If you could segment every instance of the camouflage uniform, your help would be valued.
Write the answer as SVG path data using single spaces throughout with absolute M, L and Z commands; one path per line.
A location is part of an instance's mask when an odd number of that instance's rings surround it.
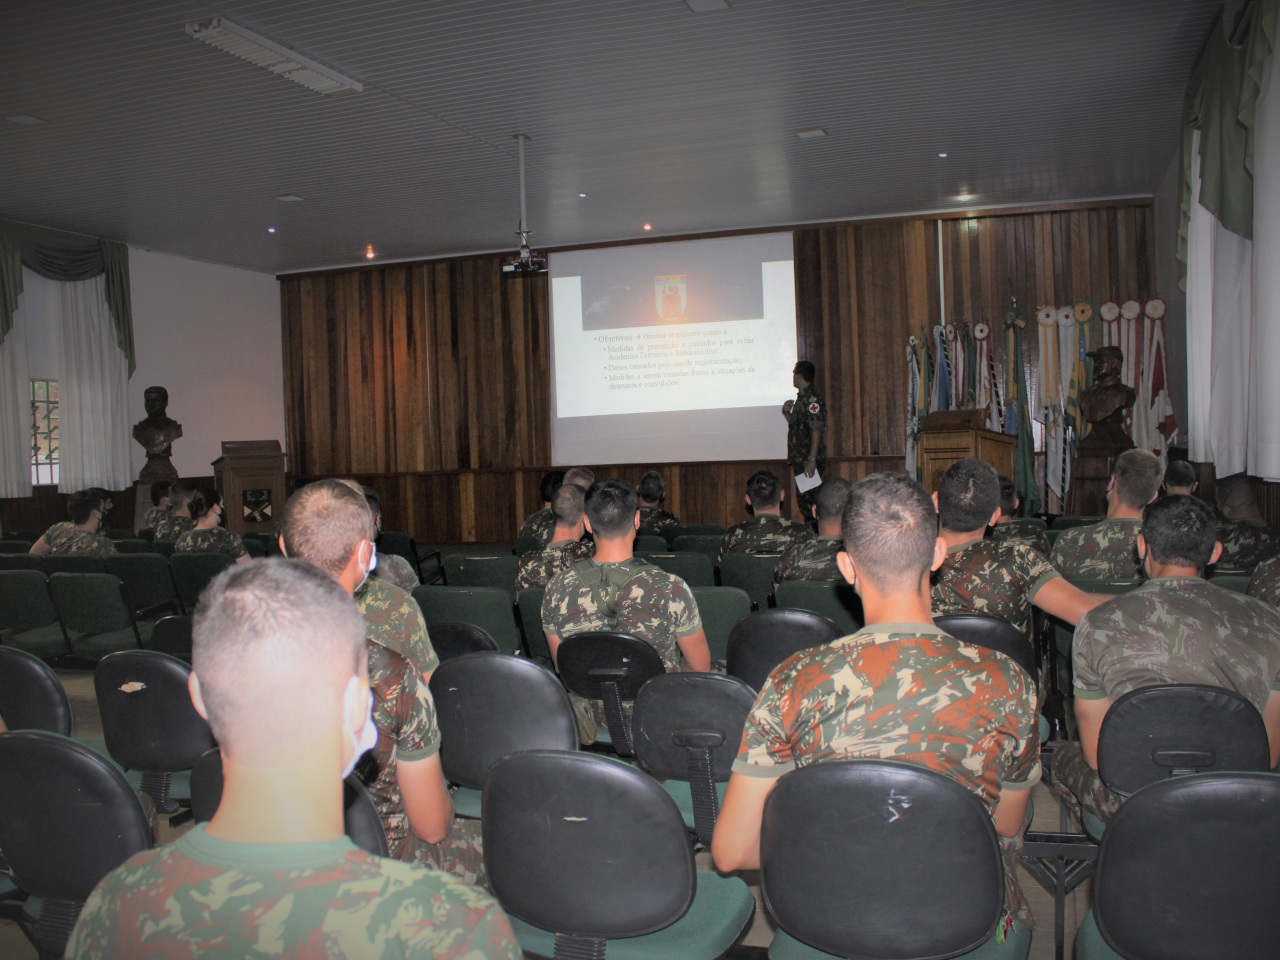
M 1236 690 L 1262 712 L 1272 690 L 1280 689 L 1280 612 L 1252 598 L 1215 586 L 1196 576 L 1153 579 L 1137 589 L 1104 602 L 1084 616 L 1075 630 L 1072 653 L 1075 695 L 1078 699 L 1115 701 L 1132 690 L 1159 684 L 1203 684 Z M 1103 786 L 1097 772 L 1086 765 L 1078 742 L 1059 746 L 1053 756 L 1052 774 L 1059 791 L 1073 806 L 1078 799 L 1088 811 L 1106 822 L 1124 800 Z
M 537 539 L 542 546 L 547 545 L 551 540 L 555 526 L 555 517 L 553 511 L 549 508 L 544 508 L 537 511 L 526 519 L 519 530 L 518 539 L 528 537 Z
M 1063 576 L 1096 579 L 1142 579 L 1146 577 L 1137 550 L 1137 536 L 1142 522 L 1141 518 L 1119 518 L 1104 520 L 1095 524 L 1066 529 L 1058 535 L 1051 556 L 1051 563 Z
M 1029 547 L 978 539 L 950 548 L 942 566 L 932 574 L 931 596 L 934 616 L 971 612 L 987 614 L 1007 621 L 1025 632 L 1029 631 L 1032 604 L 1040 589 L 1049 581 L 1060 576 L 1047 559 Z
M 610 629 L 632 634 L 656 648 L 668 672 L 678 670 L 683 660 L 677 640 L 700 632 L 702 625 L 693 593 L 682 579 L 652 564 L 635 558 L 614 564 L 599 564 L 634 572 L 616 593 L 616 622 L 612 623 L 598 606 L 590 588 L 583 583 L 572 565 L 551 579 L 546 589 L 541 612 L 544 632 L 562 639 L 580 632 Z M 589 701 L 571 694 L 583 743 L 594 743 L 596 726 L 606 726 L 602 701 Z
M 240 537 L 225 528 L 215 526 L 207 529 L 192 529 L 185 532 L 175 542 L 175 552 L 207 553 L 222 553 L 234 559 L 247 555 L 247 551 Z
M 152 506 L 147 509 L 143 517 L 142 523 L 139 529 L 149 529 L 154 530 L 160 519 L 171 512 L 167 509 L 156 506 Z
M 400 555 L 380 552 L 378 556 L 377 564 L 370 577 L 390 583 L 409 593 L 421 584 L 417 575 L 409 561 Z
M 378 770 L 378 777 L 369 787 L 387 836 L 389 853 L 395 859 L 443 870 L 471 884 L 484 885 L 484 874 L 479 821 L 455 818 L 445 839 L 438 844 L 429 844 L 413 834 L 403 803 L 396 772 L 398 762 L 420 760 L 435 755 L 440 749 L 440 735 L 433 701 L 427 685 L 405 658 L 372 641 L 368 646 L 368 674 L 374 697 L 374 720 L 379 732 L 378 743 L 373 752 Z
M 492 897 L 449 876 L 367 854 L 344 836 L 327 842 L 268 844 L 240 843 L 214 838 L 200 824 L 173 843 L 139 853 L 103 878 L 88 898 L 71 935 L 65 955 L 74 960 L 212 957 L 296 958 L 347 957 L 365 960 L 428 960 L 439 957 L 479 957 L 516 960 L 522 956 L 505 913 Z
M 781 553 L 794 544 L 811 540 L 814 536 L 812 530 L 804 524 L 773 514 L 759 514 L 733 525 L 723 536 L 719 548 L 717 562 L 727 553 Z
M 672 537 L 680 524 L 679 517 L 657 506 L 641 506 L 639 508 L 640 522 L 640 533 L 649 533 L 667 538 Z
M 815 427 L 823 430 L 816 456 L 816 470 L 819 475 L 825 475 L 827 460 L 826 432 L 827 406 L 823 398 L 811 384 L 799 390 L 789 417 L 787 442 L 788 450 L 788 463 L 794 475 L 803 473 L 806 467 L 812 439 L 812 432 Z M 805 493 L 797 492 L 796 503 L 802 517 L 807 521 L 812 515 L 812 508 L 816 502 L 814 494 L 818 488 Z
M 155 540 L 176 540 L 185 532 L 194 529 L 196 521 L 189 517 L 183 517 L 168 513 L 166 515 L 157 519 L 156 525 L 153 529 Z
M 594 543 L 571 540 L 563 540 L 546 545 L 539 551 L 532 551 L 523 555 L 519 562 L 516 584 L 516 591 L 529 587 L 546 587 L 553 577 L 579 560 L 594 556 Z
M 1261 521 L 1246 520 L 1237 522 L 1218 524 L 1217 538 L 1223 548 L 1216 567 L 1235 569 L 1252 568 L 1263 561 L 1280 554 L 1280 530 Z
M 1004 543 L 1018 543 L 1030 547 L 1048 558 L 1051 550 L 1046 530 L 1038 524 L 1015 519 L 990 527 L 987 534 L 988 538 L 994 541 Z
M 854 634 L 791 657 L 772 672 L 748 718 L 733 773 L 774 779 L 797 767 L 832 759 L 877 758 L 915 764 L 957 780 L 993 811 L 1002 790 L 1028 790 L 1040 779 L 1036 688 L 1026 673 L 1007 657 L 989 649 L 960 642 L 935 627 L 921 624 L 874 624 Z M 1032 921 L 1011 867 L 1021 848 L 1021 838 L 1000 838 L 1006 858 L 1006 908 L 1026 927 Z
M 105 532 L 90 533 L 79 529 L 69 521 L 63 521 L 52 526 L 39 538 L 50 547 L 50 556 L 84 556 L 103 557 L 115 555 L 117 551 Z
M 439 661 L 431 643 L 421 609 L 409 594 L 387 581 L 370 578 L 355 592 L 354 599 L 365 621 L 367 639 L 403 657 L 418 668 L 420 674 L 425 677 L 438 667 Z
M 842 576 L 837 566 L 836 556 L 844 549 L 843 537 L 838 535 L 819 535 L 815 539 L 799 542 L 788 548 L 780 558 L 773 574 L 774 586 L 783 581 L 798 580 L 840 580 Z
M 1280 557 L 1274 557 L 1259 564 L 1255 570 L 1247 589 L 1247 594 L 1263 601 L 1274 607 L 1280 607 Z

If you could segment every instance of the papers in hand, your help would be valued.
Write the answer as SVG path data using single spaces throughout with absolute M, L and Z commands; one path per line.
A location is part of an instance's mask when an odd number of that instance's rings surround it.
M 809 476 L 802 471 L 794 477 L 798 493 L 804 493 L 818 486 L 822 483 L 822 479 L 816 469 L 812 477 Z

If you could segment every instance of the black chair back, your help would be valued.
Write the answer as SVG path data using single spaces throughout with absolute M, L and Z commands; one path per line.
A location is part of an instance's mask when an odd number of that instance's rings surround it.
M 1242 696 L 1228 689 L 1204 685 L 1161 685 L 1137 689 L 1120 697 L 1109 709 L 1100 728 L 1097 755 L 1099 776 L 1112 791 L 1128 797 L 1143 787 L 1167 778 L 1195 773 L 1253 771 L 1266 771 L 1271 765 L 1266 729 L 1258 710 Z
M 18 570 L 39 572 L 43 577 L 45 574 L 45 566 L 42 558 L 24 552 L 22 553 L 0 555 L 0 571 Z
M 139 799 L 122 774 L 103 757 L 74 740 L 44 731 L 18 731 L 0 735 L 0 844 L 14 883 L 32 897 L 43 899 L 37 931 L 40 946 L 48 955 L 61 956 L 82 904 L 100 879 L 127 859 L 152 845 L 151 829 Z
M 1104 939 L 1118 953 L 1133 960 L 1199 960 L 1206 957 L 1229 957 L 1233 960 L 1269 960 L 1277 956 L 1280 939 L 1280 912 L 1271 907 L 1280 900 L 1280 778 L 1270 773 L 1236 773 L 1193 776 L 1155 783 L 1132 796 L 1109 822 L 1099 848 L 1094 879 L 1094 919 Z
M 170 615 L 155 622 L 148 644 L 149 648 L 178 658 L 188 663 L 191 661 L 193 644 L 192 631 L 193 619 L 192 615 Z
M 731 630 L 728 642 L 727 673 L 742 680 L 757 691 L 761 690 L 771 671 L 792 655 L 838 638 L 842 635 L 839 626 L 828 618 L 808 610 L 776 608 L 756 611 L 738 621 Z
M 170 569 L 179 598 L 185 610 L 189 613 L 194 611 L 201 593 L 216 576 L 236 562 L 227 554 L 211 552 L 207 553 L 175 552 L 169 558 Z
M 652 677 L 639 691 L 633 709 L 633 733 L 637 760 L 653 775 L 662 779 L 689 781 L 693 803 L 695 831 L 701 843 L 709 844 L 718 813 L 718 798 L 714 783 L 727 781 L 741 742 L 743 726 L 757 696 L 754 690 L 737 678 L 711 673 L 674 673 Z
M 376 856 L 387 857 L 389 853 L 387 838 L 374 802 L 359 779 L 353 774 L 344 781 L 344 832 L 360 848 Z M 221 801 L 224 781 L 220 748 L 214 747 L 201 756 L 192 769 L 191 776 L 192 812 L 197 823 L 208 822 L 216 813 Z
M 695 862 L 683 820 L 674 802 L 651 776 L 613 759 L 581 753 L 533 751 L 502 758 L 492 767 L 484 789 L 482 835 L 486 874 L 490 887 L 508 913 L 543 930 L 562 932 L 576 938 L 596 940 L 644 935 L 668 926 L 687 911 L 694 898 Z
M 561 679 L 570 691 L 586 699 L 602 700 L 613 748 L 621 756 L 632 756 L 634 752 L 629 726 L 621 702 L 634 700 L 646 680 L 665 672 L 661 658 L 651 645 L 632 635 L 614 631 L 590 631 L 563 638 L 557 652 L 556 662 Z
M 1020 666 L 1037 684 L 1039 676 L 1034 647 L 1028 637 L 1021 630 L 1004 620 L 990 615 L 974 613 L 961 613 L 948 615 L 934 618 L 935 625 L 960 641 L 994 650 L 1007 656 Z
M 6 539 L 0 542 L 0 554 L 24 554 L 29 553 L 32 543 L 24 541 Z
M 70 736 L 73 722 L 72 708 L 67 693 L 54 671 L 41 659 L 23 650 L 0 645 L 0 714 L 9 730 L 39 730 Z
M 765 904 L 782 929 L 804 943 L 842 957 L 889 958 L 943 958 L 969 952 L 989 939 L 1003 913 L 1004 887 L 1001 853 L 992 818 L 980 800 L 955 780 L 917 766 L 881 760 L 847 760 L 816 763 L 784 775 L 766 800 L 761 832 L 761 883 Z
M 432 624 L 429 631 L 431 644 L 441 662 L 469 653 L 498 652 L 498 647 L 487 631 L 477 625 L 456 621 L 439 621 Z
M 96 573 L 101 574 L 105 572 L 104 560 L 98 557 L 78 555 L 48 555 L 43 558 L 46 574 L 51 575 L 57 573 Z
M 578 726 L 563 684 L 550 670 L 525 658 L 495 653 L 470 653 L 447 660 L 432 675 L 430 683 L 441 735 L 441 762 L 448 781 L 473 789 L 482 789 L 490 768 L 498 760 L 510 754 L 539 749 L 575 751 L 579 743 Z

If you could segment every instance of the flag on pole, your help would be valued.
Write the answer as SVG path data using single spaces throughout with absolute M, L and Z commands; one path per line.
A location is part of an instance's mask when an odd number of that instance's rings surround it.
M 1019 313 L 1015 298 L 1003 324 L 1008 335 L 1009 351 L 1007 358 L 1007 372 L 1005 432 L 1016 435 L 1016 486 L 1023 499 L 1023 514 L 1033 514 L 1039 511 L 1041 504 L 1035 473 L 1033 439 L 1028 406 L 1025 365 L 1023 357 L 1022 334 L 1027 320 Z
M 905 465 L 907 474 L 919 480 L 919 468 L 917 450 L 917 436 L 920 424 L 919 409 L 920 395 L 920 368 L 918 356 L 919 342 L 915 336 L 911 336 L 907 348 L 908 380 L 906 426 L 906 448 Z
M 943 325 L 934 326 L 935 359 L 935 374 L 931 404 L 933 410 L 945 411 L 950 409 L 951 391 L 950 369 L 947 355 L 945 331 Z
M 1166 463 L 1169 442 L 1176 430 L 1177 425 L 1167 387 L 1167 375 L 1165 337 L 1163 318 L 1166 310 L 1166 303 L 1161 298 L 1154 298 L 1146 303 L 1144 310 L 1144 336 L 1140 384 L 1135 405 L 1142 413 L 1141 418 L 1135 416 L 1134 442 L 1137 447 L 1150 450 Z M 1142 427 L 1142 433 L 1138 429 L 1140 422 Z

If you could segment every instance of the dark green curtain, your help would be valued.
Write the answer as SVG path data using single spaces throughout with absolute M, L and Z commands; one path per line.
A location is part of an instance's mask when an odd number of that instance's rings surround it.
M 134 372 L 135 363 L 127 247 L 123 244 L 0 219 L 0 343 L 12 327 L 13 319 L 22 290 L 22 265 L 46 278 L 64 282 L 78 282 L 105 274 L 105 297 L 115 325 L 117 343 L 127 359 L 129 375 Z

